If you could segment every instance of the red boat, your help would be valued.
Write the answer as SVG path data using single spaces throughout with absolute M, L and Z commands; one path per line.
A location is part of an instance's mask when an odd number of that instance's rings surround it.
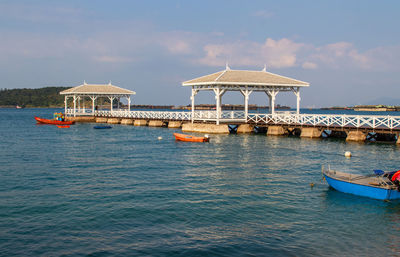
M 177 141 L 194 142 L 209 142 L 209 137 L 207 135 L 203 137 L 197 137 L 189 135 L 184 134 L 174 133 L 175 138 Z
M 49 119 L 45 119 L 38 117 L 35 116 L 35 120 L 36 120 L 38 124 L 42 124 L 59 125 L 72 125 L 76 122 L 72 121 L 64 121 Z

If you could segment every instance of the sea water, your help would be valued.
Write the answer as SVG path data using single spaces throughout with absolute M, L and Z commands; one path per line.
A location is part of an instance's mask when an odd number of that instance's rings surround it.
M 0 109 L 0 256 L 310 256 L 369 256 L 400 255 L 400 202 L 385 202 L 341 193 L 329 188 L 322 179 L 321 166 L 330 164 L 333 168 L 352 173 L 371 174 L 373 169 L 400 170 L 400 147 L 394 144 L 382 143 L 348 143 L 340 139 L 306 139 L 294 137 L 268 137 L 263 134 L 249 135 L 212 135 L 209 143 L 175 142 L 173 135 L 176 129 L 114 125 L 110 130 L 96 130 L 91 123 L 79 123 L 67 129 L 49 125 L 36 125 L 34 115 L 49 119 L 57 109 Z M 345 151 L 352 152 L 353 158 L 344 158 Z

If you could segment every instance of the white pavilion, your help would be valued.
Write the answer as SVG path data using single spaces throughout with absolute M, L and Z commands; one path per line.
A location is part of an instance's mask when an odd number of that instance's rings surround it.
M 110 111 L 113 112 L 113 106 L 114 100 L 117 100 L 118 106 L 117 108 L 119 109 L 120 98 L 126 98 L 128 103 L 128 107 L 127 111 L 130 111 L 131 99 L 131 95 L 137 94 L 133 91 L 121 88 L 110 83 L 106 84 L 87 84 L 85 81 L 83 84 L 60 92 L 60 94 L 65 96 L 65 114 L 69 116 L 84 115 L 95 115 L 96 111 L 96 100 L 102 97 L 110 100 Z M 90 98 L 92 103 L 88 109 L 85 105 L 85 99 Z M 73 101 L 73 108 L 68 109 L 68 101 L 71 97 Z
M 192 86 L 192 91 L 191 98 L 192 122 L 196 120 L 195 111 L 195 97 L 198 92 L 203 91 L 212 91 L 215 93 L 216 105 L 216 122 L 218 125 L 221 118 L 221 97 L 228 91 L 239 91 L 244 97 L 244 117 L 247 117 L 248 113 L 248 104 L 249 98 L 252 92 L 265 92 L 269 99 L 269 112 L 274 115 L 275 111 L 275 101 L 276 97 L 279 92 L 290 92 L 294 93 L 297 99 L 296 112 L 298 115 L 300 111 L 300 89 L 304 87 L 308 87 L 310 83 L 271 73 L 266 71 L 266 67 L 261 71 L 237 70 L 231 70 L 227 64 L 226 69 L 212 74 L 207 75 L 183 82 L 181 86 Z

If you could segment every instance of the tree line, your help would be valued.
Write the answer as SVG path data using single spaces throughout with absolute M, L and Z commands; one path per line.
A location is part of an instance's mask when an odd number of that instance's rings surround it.
M 71 87 L 43 87 L 45 88 L 31 89 L 26 88 L 20 89 L 0 89 L 0 106 L 11 106 L 32 107 L 64 107 L 64 97 L 58 93 Z

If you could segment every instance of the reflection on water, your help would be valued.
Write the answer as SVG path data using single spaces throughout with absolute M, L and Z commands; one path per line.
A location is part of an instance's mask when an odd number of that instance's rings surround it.
M 399 251 L 400 208 L 398 202 L 384 202 L 341 193 L 329 188 L 322 179 L 321 166 L 329 164 L 335 169 L 362 174 L 371 174 L 373 169 L 395 170 L 400 168 L 398 164 L 399 147 L 388 144 L 349 144 L 342 140 L 333 139 L 309 140 L 292 137 L 268 137 L 264 135 L 212 135 L 210 143 L 196 143 L 176 142 L 172 134 L 174 129 L 125 126 L 116 125 L 110 130 L 93 130 L 93 124 L 79 124 L 67 129 L 34 125 L 33 115 L 50 116 L 53 110 L 34 110 L 26 109 L 21 112 L 13 110 L 0 110 L 0 118 L 5 121 L 0 124 L 0 166 L 0 193 L 0 249 L 5 249 L 3 255 L 148 255 L 175 256 L 210 255 L 229 256 L 258 255 L 289 256 L 396 255 Z M 350 159 L 343 156 L 346 151 L 351 151 L 354 156 Z

